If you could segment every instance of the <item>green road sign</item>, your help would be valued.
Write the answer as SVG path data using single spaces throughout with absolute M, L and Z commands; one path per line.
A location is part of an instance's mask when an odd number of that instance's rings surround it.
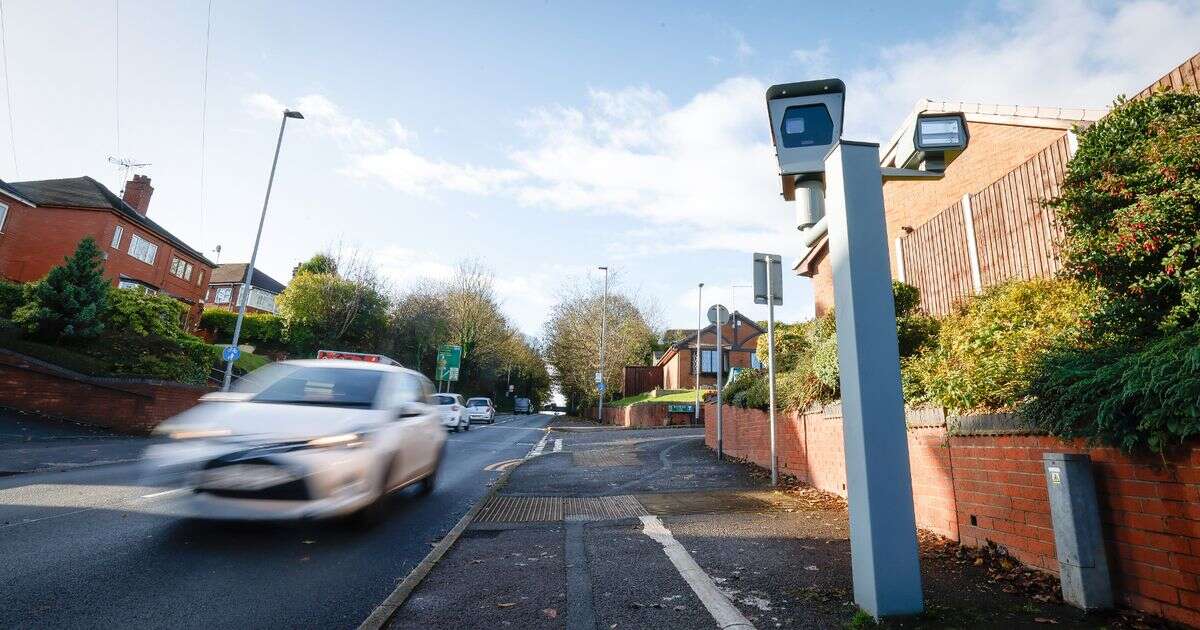
M 439 347 L 437 356 L 436 373 L 436 380 L 441 381 L 457 381 L 461 365 L 462 353 L 462 347 L 457 345 L 443 345 Z
M 692 404 L 668 404 L 668 413 L 695 413 L 695 406 Z

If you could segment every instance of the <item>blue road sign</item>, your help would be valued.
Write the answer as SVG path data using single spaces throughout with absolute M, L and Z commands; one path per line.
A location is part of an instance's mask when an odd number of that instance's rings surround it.
M 239 348 L 235 346 L 227 346 L 222 353 L 223 360 L 230 362 L 236 361 L 240 358 L 241 352 Z
M 598 391 L 602 393 L 605 392 L 606 388 L 606 384 L 603 382 L 599 382 L 597 383 Z

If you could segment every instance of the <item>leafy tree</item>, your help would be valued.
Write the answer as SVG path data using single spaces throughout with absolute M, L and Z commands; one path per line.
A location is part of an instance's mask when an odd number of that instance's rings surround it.
M 295 351 L 302 354 L 311 354 L 321 347 L 345 350 L 377 352 L 387 332 L 389 303 L 382 284 L 374 270 L 362 263 L 355 263 L 345 277 L 328 273 L 303 273 L 294 277 L 288 287 L 277 299 L 279 314 L 284 319 L 285 331 Z
M 103 276 L 103 254 L 92 238 L 88 237 L 81 241 L 73 254 L 65 259 L 63 265 L 52 268 L 45 278 L 26 287 L 26 303 L 14 311 L 13 319 L 25 328 L 29 334 L 42 339 L 70 341 L 96 338 L 104 329 L 103 316 L 107 306 L 109 283 Z
M 424 373 L 432 379 L 434 372 L 437 348 L 449 338 L 449 308 L 444 291 L 437 285 L 423 283 L 397 299 L 392 308 L 390 319 L 391 352 L 404 364 Z
M 306 261 L 298 264 L 293 270 L 293 276 L 304 274 L 319 274 L 338 275 L 338 262 L 331 254 L 325 253 L 318 253 Z
M 180 339 L 187 335 L 180 323 L 187 311 L 187 306 L 178 300 L 165 294 L 154 294 L 140 287 L 123 289 L 109 286 L 108 307 L 104 317 L 106 329 L 115 334 L 130 334 L 142 337 L 152 336 L 170 339 Z

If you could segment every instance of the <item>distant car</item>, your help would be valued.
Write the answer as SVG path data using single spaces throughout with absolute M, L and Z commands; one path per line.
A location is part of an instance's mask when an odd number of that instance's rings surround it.
M 247 374 L 231 392 L 206 394 L 198 405 L 158 425 L 154 434 L 170 438 L 169 442 L 150 446 L 144 455 L 148 482 L 181 486 L 189 490 L 183 497 L 184 509 L 192 516 L 209 519 L 252 520 L 307 519 L 356 514 L 372 520 L 379 515 L 388 492 L 418 482 L 423 492 L 432 492 L 442 458 L 445 436 L 437 407 L 430 404 L 434 386 L 418 372 L 384 364 L 344 360 L 303 360 L 274 363 Z
M 452 393 L 433 394 L 433 402 L 439 409 L 441 413 L 441 422 L 444 427 L 448 427 L 457 432 L 461 430 L 470 431 L 470 420 L 466 406 L 461 395 Z
M 468 417 L 471 422 L 479 421 L 486 422 L 490 424 L 495 422 L 495 409 L 491 399 L 484 397 L 475 397 L 467 400 L 466 403 Z
M 530 414 L 534 413 L 534 407 L 532 401 L 528 398 L 516 398 L 514 402 L 514 414 Z

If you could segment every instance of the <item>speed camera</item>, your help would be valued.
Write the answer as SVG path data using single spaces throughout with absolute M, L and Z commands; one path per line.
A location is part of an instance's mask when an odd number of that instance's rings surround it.
M 902 168 L 916 168 L 931 172 L 944 172 L 948 164 L 966 148 L 969 140 L 965 115 L 957 113 L 923 113 L 919 114 L 910 133 L 903 134 L 897 147 L 898 166 Z
M 845 84 L 838 78 L 774 85 L 766 91 L 768 112 L 781 175 L 788 179 L 802 180 L 808 175 L 818 175 L 824 171 L 824 158 L 841 136 L 843 119 Z

